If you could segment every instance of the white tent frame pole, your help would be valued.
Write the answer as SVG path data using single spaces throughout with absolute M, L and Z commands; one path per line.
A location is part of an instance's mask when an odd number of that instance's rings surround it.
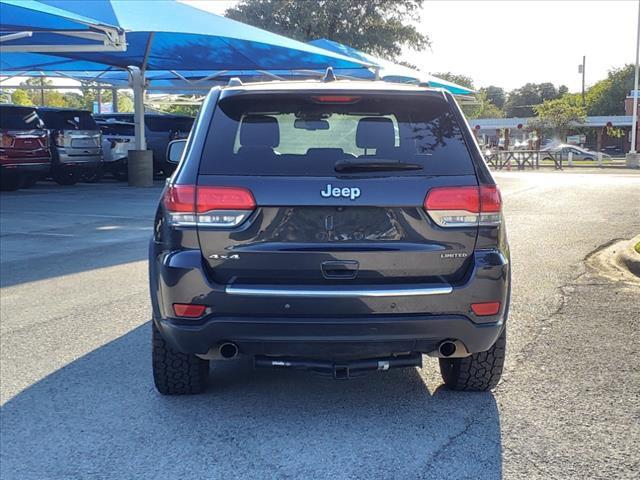
M 145 128 L 144 117 L 144 73 L 138 66 L 130 66 L 129 69 L 131 80 L 131 86 L 133 90 L 134 100 L 134 117 L 135 147 L 136 150 L 146 150 Z

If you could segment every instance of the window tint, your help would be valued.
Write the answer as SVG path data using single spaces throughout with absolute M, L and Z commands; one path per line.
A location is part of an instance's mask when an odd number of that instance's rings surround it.
M 354 160 L 360 162 L 393 161 L 416 164 L 420 168 L 409 170 L 375 171 L 361 170 L 346 174 L 383 176 L 410 175 L 453 175 L 474 174 L 474 168 L 459 125 L 448 103 L 442 96 L 422 92 L 418 94 L 356 94 L 341 103 L 331 103 L 312 93 L 298 94 L 241 94 L 222 99 L 214 114 L 200 167 L 201 173 L 227 175 L 256 175 L 335 176 L 335 162 Z
M 0 107 L 0 129 L 30 130 L 42 128 L 42 122 L 34 108 L 22 107 Z
M 148 129 L 155 132 L 170 132 L 174 131 L 189 132 L 193 124 L 194 119 L 190 118 L 177 118 L 169 116 L 145 116 L 145 123 Z
M 90 113 L 85 111 L 68 111 L 64 110 L 56 111 L 48 111 L 42 110 L 39 114 L 43 119 L 47 128 L 61 130 L 99 130 L 98 127 Z
M 105 135 L 112 135 L 131 136 L 135 136 L 134 126 L 135 125 L 123 122 L 115 123 L 117 122 L 100 122 L 98 124 L 102 133 Z

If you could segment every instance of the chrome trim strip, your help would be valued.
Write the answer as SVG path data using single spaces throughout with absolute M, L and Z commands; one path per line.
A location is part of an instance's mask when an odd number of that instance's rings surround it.
M 336 288 L 302 288 L 280 287 L 276 286 L 266 287 L 255 285 L 236 286 L 230 285 L 225 288 L 225 292 L 230 295 L 272 297 L 324 298 L 344 298 L 377 297 L 422 296 L 449 294 L 453 292 L 453 287 L 449 285 L 425 285 L 417 287 L 397 288 L 378 288 L 374 286 L 365 286 L 357 288 L 352 287 Z

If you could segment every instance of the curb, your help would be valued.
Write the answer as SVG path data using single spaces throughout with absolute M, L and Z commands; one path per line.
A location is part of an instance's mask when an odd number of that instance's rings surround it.
M 617 253 L 617 260 L 619 264 L 627 269 L 636 276 L 640 277 L 640 254 L 635 251 L 634 245 L 640 241 L 640 234 L 629 241 L 626 245 L 626 248 Z

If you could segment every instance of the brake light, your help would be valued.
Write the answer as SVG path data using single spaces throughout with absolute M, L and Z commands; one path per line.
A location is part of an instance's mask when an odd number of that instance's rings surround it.
M 206 309 L 206 305 L 188 304 L 173 303 L 174 314 L 178 317 L 195 318 L 199 318 L 205 313 Z
M 429 191 L 424 202 L 424 208 L 435 223 L 442 227 L 493 226 L 499 225 L 501 221 L 501 195 L 496 185 L 492 186 L 437 187 Z
M 12 136 L 6 133 L 0 133 L 0 145 L 3 147 L 12 147 L 14 144 L 15 138 Z
M 474 314 L 478 316 L 484 316 L 495 315 L 499 312 L 500 308 L 500 302 L 485 302 L 483 303 L 477 303 L 471 304 L 471 308 Z
M 55 135 L 55 145 L 63 147 L 64 145 L 65 140 L 65 136 L 64 132 L 60 132 Z
M 360 100 L 360 96 L 335 95 L 334 95 L 322 95 L 318 96 L 313 96 L 312 100 L 317 103 L 355 103 Z
M 254 198 L 250 190 L 240 187 L 227 187 L 180 185 L 169 185 L 165 192 L 163 202 L 170 218 L 171 226 L 229 227 L 235 227 L 244 221 L 256 207 Z

